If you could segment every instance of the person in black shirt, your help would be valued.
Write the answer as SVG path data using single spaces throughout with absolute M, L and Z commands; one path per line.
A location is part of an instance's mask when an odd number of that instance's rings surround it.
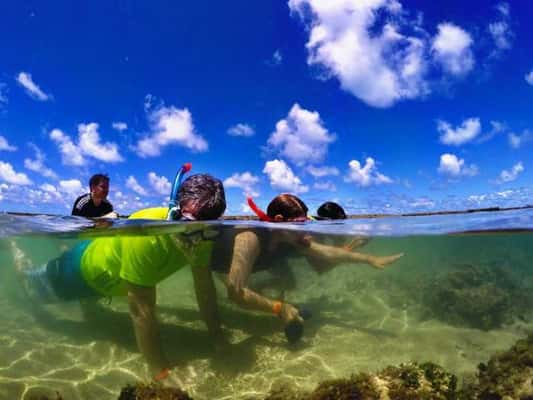
M 89 182 L 90 192 L 77 198 L 72 209 L 72 215 L 90 218 L 104 217 L 109 218 L 117 218 L 118 214 L 113 211 L 113 206 L 107 199 L 109 188 L 109 177 L 106 175 L 100 174 L 96 174 L 91 177 Z

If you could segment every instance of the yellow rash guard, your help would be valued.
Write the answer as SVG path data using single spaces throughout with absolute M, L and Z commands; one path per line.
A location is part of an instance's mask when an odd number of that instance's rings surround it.
M 81 273 L 87 284 L 103 296 L 122 296 L 127 294 L 125 281 L 141 286 L 152 287 L 178 270 L 186 266 L 207 267 L 210 260 L 213 241 L 203 239 L 203 224 L 190 223 L 184 231 L 177 234 L 164 234 L 144 236 L 132 236 L 118 235 L 111 237 L 97 238 L 88 245 L 81 258 Z M 128 219 L 141 219 L 166 220 L 168 209 L 160 207 L 141 210 L 131 215 Z

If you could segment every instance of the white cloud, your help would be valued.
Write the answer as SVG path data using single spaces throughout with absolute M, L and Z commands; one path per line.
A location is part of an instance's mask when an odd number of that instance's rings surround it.
M 302 108 L 296 102 L 291 109 L 286 119 L 282 119 L 276 123 L 276 130 L 273 132 L 268 140 L 268 144 L 280 149 L 281 154 L 297 165 L 301 165 L 321 162 L 326 156 L 329 144 L 335 140 L 335 135 L 329 133 L 323 125 L 318 112 L 312 112 Z
M 62 156 L 62 163 L 66 165 L 78 166 L 82 166 L 86 164 L 86 161 L 82 154 L 81 149 L 73 143 L 70 137 L 58 129 L 53 129 L 50 133 L 50 137 L 53 141 L 57 143 Z
M 112 124 L 112 128 L 120 132 L 121 132 L 128 129 L 128 125 L 124 122 L 120 122 L 121 121 L 117 122 L 113 122 Z
M 339 79 L 342 88 L 371 106 L 380 107 L 387 107 L 402 99 L 410 99 L 425 95 L 429 90 L 425 77 L 428 67 L 428 51 L 427 34 L 420 26 L 419 20 L 408 20 L 400 2 L 393 0 L 373 0 L 369 1 L 347 0 L 326 1 L 316 0 L 289 0 L 289 8 L 304 20 L 309 19 L 310 36 L 306 46 L 308 50 L 308 64 L 322 67 L 325 71 L 325 77 L 333 76 Z M 399 32 L 404 29 L 417 32 L 418 37 L 406 35 Z
M 454 129 L 447 121 L 437 121 L 437 128 L 441 135 L 440 140 L 443 144 L 459 146 L 472 140 L 481 132 L 481 124 L 479 118 L 470 118 L 462 122 L 462 124 Z
M 308 186 L 302 184 L 302 181 L 296 176 L 294 174 L 291 168 L 282 160 L 276 160 L 278 159 L 266 162 L 263 172 L 268 175 L 272 187 L 277 189 L 289 191 L 295 193 L 304 193 L 309 190 Z
M 40 87 L 32 80 L 31 74 L 24 72 L 20 72 L 16 79 L 19 84 L 24 87 L 27 94 L 34 99 L 41 101 L 46 101 L 51 99 L 51 96 L 42 91 Z
M 33 182 L 28 178 L 26 174 L 20 173 L 15 172 L 11 164 L 6 162 L 0 161 L 0 180 L 16 185 L 29 185 Z
M 78 179 L 72 179 L 68 180 L 60 180 L 59 183 L 59 188 L 58 186 L 59 191 L 67 194 L 71 196 L 77 196 L 81 194 L 82 194 L 83 187 L 81 183 Z
M 331 191 L 333 192 L 337 190 L 336 186 L 331 182 L 318 182 L 313 185 L 313 186 L 315 189 L 323 191 Z
M 519 162 L 513 166 L 511 170 L 502 170 L 500 174 L 498 179 L 495 181 L 498 183 L 503 183 L 510 182 L 516 180 L 519 174 L 524 171 L 524 168 L 522 162 Z
M 510 8 L 508 3 L 499 3 L 496 8 L 500 15 L 500 19 L 497 21 L 489 24 L 488 30 L 492 38 L 496 48 L 493 52 L 491 56 L 497 56 L 503 51 L 511 48 L 511 43 L 513 36 L 509 23 L 510 17 Z
M 451 177 L 469 176 L 473 176 L 477 175 L 478 171 L 478 167 L 472 163 L 470 166 L 465 165 L 464 159 L 460 159 L 454 154 L 445 153 L 441 155 L 440 160 L 440 164 L 438 170 L 441 174 L 450 176 Z
M 533 141 L 533 132 L 526 130 L 521 134 L 512 133 L 509 133 L 508 138 L 509 144 L 512 148 L 517 149 L 519 148 L 526 143 L 529 142 Z
M 273 54 L 271 58 L 270 64 L 274 66 L 277 66 L 281 64 L 283 60 L 283 57 L 281 52 L 278 48 Z
M 525 75 L 525 79 L 527 83 L 533 86 L 533 70 L 530 71 L 530 72 Z
M 108 162 L 112 163 L 124 161 L 118 150 L 118 144 L 110 142 L 100 143 L 100 135 L 98 131 L 99 125 L 96 123 L 90 123 L 88 124 L 78 124 L 78 142 L 76 145 L 71 138 L 59 129 L 55 129 L 50 132 L 50 137 L 58 146 L 62 156 L 62 163 L 66 165 L 81 166 L 86 165 L 87 161 L 85 157 L 91 157 L 104 162 Z
M 151 135 L 141 140 L 137 143 L 136 149 L 139 156 L 144 157 L 158 156 L 161 152 L 161 148 L 169 145 L 176 144 L 187 148 L 193 151 L 203 152 L 208 150 L 208 144 L 203 137 L 197 134 L 194 127 L 191 114 L 188 109 L 178 109 L 172 106 L 170 107 L 162 107 L 150 113 L 148 117 L 151 127 Z
M 441 64 L 444 70 L 454 75 L 464 75 L 470 71 L 474 65 L 474 57 L 471 48 L 473 41 L 470 35 L 465 31 L 456 25 L 449 23 L 443 23 L 438 25 L 438 33 L 433 41 L 432 48 L 435 61 Z
M 227 130 L 227 133 L 231 136 L 235 136 L 250 137 L 254 135 L 255 133 L 254 129 L 251 126 L 247 124 L 242 123 L 238 123 Z
M 51 184 L 47 183 L 45 183 L 40 186 L 40 189 L 46 192 L 55 193 L 57 193 L 57 190 L 55 186 Z
M 56 179 L 58 175 L 54 171 L 47 167 L 44 163 L 46 157 L 40 149 L 34 144 L 30 143 L 29 146 L 34 150 L 35 154 L 35 159 L 26 158 L 24 161 L 24 165 L 27 169 L 38 173 L 45 177 Z
M 169 181 L 166 177 L 157 175 L 153 172 L 150 172 L 148 175 L 149 182 L 153 189 L 159 194 L 168 196 L 170 195 L 171 185 Z
M 317 178 L 328 176 L 337 176 L 339 175 L 339 171 L 336 167 L 322 166 L 320 167 L 310 166 L 305 169 L 314 177 Z
M 8 100 L 5 88 L 6 88 L 6 84 L 2 83 L 0 83 L 0 109 L 6 104 L 8 103 Z
M 146 190 L 138 183 L 135 177 L 130 175 L 127 180 L 126 182 L 126 186 L 138 194 L 142 196 L 146 196 L 147 194 Z
M 365 187 L 373 185 L 386 184 L 392 183 L 392 180 L 388 177 L 378 172 L 376 164 L 374 159 L 368 156 L 365 161 L 365 165 L 362 167 L 358 160 L 351 160 L 349 163 L 349 170 L 348 174 L 345 178 L 345 182 L 353 182 L 360 186 Z
M 4 136 L 0 135 L 0 151 L 8 151 L 12 152 L 17 150 L 17 147 L 9 144 L 7 139 Z
M 78 126 L 79 146 L 83 154 L 97 159 L 104 162 L 109 162 L 111 163 L 124 161 L 123 157 L 119 153 L 117 144 L 108 142 L 104 143 L 100 143 L 100 135 L 98 131 L 99 124 L 95 123 L 91 123 L 87 124 L 79 124 Z
M 235 187 L 243 189 L 244 193 L 251 196 L 256 197 L 259 195 L 254 187 L 259 181 L 259 177 L 256 176 L 247 171 L 241 174 L 235 173 L 230 177 L 225 179 L 223 183 L 224 187 Z

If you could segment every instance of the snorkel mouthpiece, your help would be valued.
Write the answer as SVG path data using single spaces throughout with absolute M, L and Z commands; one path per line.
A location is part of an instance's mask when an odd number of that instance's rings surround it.
M 257 207 L 257 206 L 253 200 L 252 197 L 248 196 L 247 198 L 247 202 L 252 211 L 256 214 L 260 221 L 270 222 L 274 222 L 267 214 Z
M 184 175 L 192 169 L 192 165 L 189 161 L 188 163 L 183 164 L 176 174 L 173 186 L 171 191 L 169 203 L 169 208 L 167 216 L 167 220 L 173 220 L 177 219 L 177 215 L 179 206 L 179 197 L 178 192 L 182 182 Z

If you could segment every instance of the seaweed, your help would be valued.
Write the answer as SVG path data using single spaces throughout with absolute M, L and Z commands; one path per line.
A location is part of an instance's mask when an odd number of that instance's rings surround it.
M 123 388 L 119 396 L 118 400 L 192 400 L 192 398 L 185 392 L 178 388 L 164 387 L 157 384 L 145 384 L 139 383 L 134 386 L 132 385 L 128 385 Z
M 530 293 L 520 286 L 509 270 L 501 267 L 493 267 L 467 264 L 459 266 L 454 270 L 446 274 L 439 275 L 426 284 L 423 291 L 423 302 L 426 308 L 428 316 L 434 317 L 456 326 L 465 326 L 485 330 L 495 329 L 507 324 L 529 312 L 532 302 Z
M 488 362 L 479 364 L 476 383 L 466 385 L 461 392 L 461 399 L 465 399 L 495 400 L 502 399 L 533 400 L 533 334 L 531 334 L 525 339 L 519 340 L 508 351 L 492 356 Z

